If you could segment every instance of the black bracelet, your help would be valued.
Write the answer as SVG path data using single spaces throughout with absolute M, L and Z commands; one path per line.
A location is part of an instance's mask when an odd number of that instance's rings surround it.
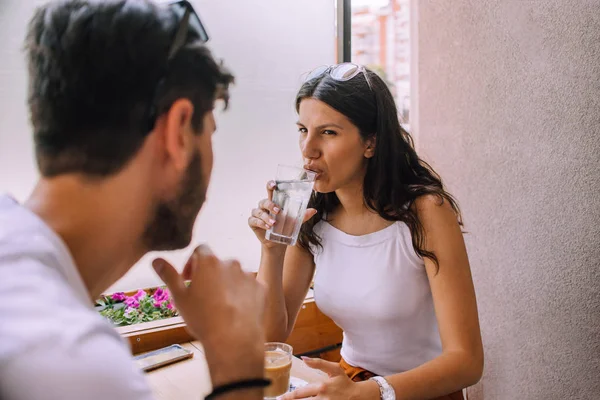
M 235 382 L 219 386 L 213 389 L 211 393 L 205 397 L 205 400 L 211 400 L 218 396 L 230 391 L 251 388 L 263 388 L 270 385 L 271 381 L 267 379 L 258 378 L 256 379 L 252 379 L 240 381 Z

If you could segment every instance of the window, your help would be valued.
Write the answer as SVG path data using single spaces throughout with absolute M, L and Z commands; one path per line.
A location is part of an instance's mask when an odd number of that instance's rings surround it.
M 266 195 L 264 184 L 275 175 L 277 163 L 301 163 L 295 124 L 294 98 L 305 74 L 320 65 L 336 63 L 336 1 L 311 0 L 295 1 L 265 0 L 258 2 L 225 2 L 192 0 L 211 37 L 209 44 L 215 53 L 236 75 L 236 84 L 232 87 L 230 109 L 217 116 L 218 130 L 214 138 L 215 163 L 207 200 L 195 226 L 193 244 L 188 249 L 166 254 L 167 259 L 182 267 L 193 246 L 199 243 L 209 243 L 217 255 L 223 258 L 237 257 L 246 270 L 257 270 L 260 258 L 260 246 L 247 225 L 248 212 Z M 27 23 L 39 1 L 0 0 L 0 60 L 0 104 L 2 108 L 0 122 L 0 191 L 10 193 L 20 201 L 24 201 L 32 190 L 38 176 L 33 153 L 32 135 L 27 116 L 27 72 L 22 47 Z M 155 286 L 161 283 L 150 266 L 151 256 L 145 257 L 122 279 L 108 291 L 127 291 Z
M 266 194 L 266 182 L 273 178 L 278 164 L 302 164 L 301 155 L 298 147 L 294 98 L 305 74 L 319 65 L 335 63 L 335 2 L 319 0 L 288 1 L 264 0 L 260 2 L 236 2 L 233 8 L 229 2 L 211 2 L 192 1 L 211 36 L 209 45 L 233 72 L 237 83 L 232 87 L 230 109 L 217 115 L 218 130 L 213 139 L 215 161 L 207 200 L 196 222 L 192 244 L 188 249 L 164 255 L 176 265 L 183 266 L 195 244 L 207 243 L 220 258 L 237 258 L 245 270 L 257 271 L 260 259 L 260 245 L 246 223 L 250 211 Z M 115 291 L 156 285 L 160 283 L 149 264 L 154 254 L 145 257 L 110 290 Z
M 387 82 L 395 98 L 403 126 L 410 131 L 410 64 L 411 60 L 410 35 L 410 0 L 351 0 L 351 61 L 359 64 L 363 64 L 377 73 Z

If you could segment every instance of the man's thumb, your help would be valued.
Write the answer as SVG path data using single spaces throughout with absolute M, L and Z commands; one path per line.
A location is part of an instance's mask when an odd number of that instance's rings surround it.
M 179 274 L 173 266 L 165 260 L 161 258 L 157 258 L 151 263 L 154 269 L 161 279 L 168 287 L 171 292 L 176 296 L 182 291 L 184 290 L 185 286 L 183 278 Z

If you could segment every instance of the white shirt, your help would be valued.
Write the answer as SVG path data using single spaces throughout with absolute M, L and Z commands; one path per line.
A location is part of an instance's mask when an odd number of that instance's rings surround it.
M 442 350 L 430 287 L 423 260 L 413 250 L 409 226 L 399 221 L 382 230 L 371 234 L 359 236 L 348 235 L 322 220 L 315 227 L 315 231 L 322 239 L 323 249 L 314 249 L 316 268 L 314 283 L 314 295 L 316 303 L 320 310 L 331 318 L 344 332 L 341 355 L 348 364 L 366 369 L 378 375 L 390 375 L 410 370 L 440 355 Z
M 148 400 L 153 398 L 144 376 L 133 363 L 129 347 L 107 320 L 93 309 L 92 302 L 66 245 L 42 220 L 7 196 L 0 196 L 0 400 L 46 399 L 51 400 L 109 400 L 117 399 Z

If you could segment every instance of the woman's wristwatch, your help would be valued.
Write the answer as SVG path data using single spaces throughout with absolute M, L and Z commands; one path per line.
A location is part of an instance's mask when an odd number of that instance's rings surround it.
M 386 379 L 380 376 L 376 376 L 371 378 L 370 379 L 370 380 L 374 380 L 378 385 L 380 390 L 380 399 L 383 400 L 396 400 L 395 393 L 394 389 L 391 386 L 387 381 Z

